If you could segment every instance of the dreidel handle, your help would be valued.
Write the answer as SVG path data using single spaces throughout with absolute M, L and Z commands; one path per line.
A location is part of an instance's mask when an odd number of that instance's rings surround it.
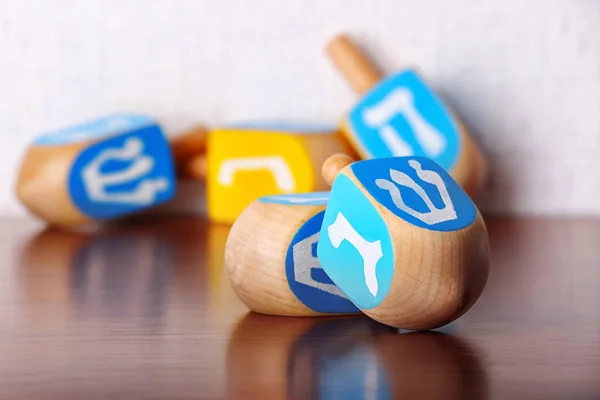
M 354 161 L 351 157 L 345 154 L 341 153 L 337 153 L 332 155 L 325 160 L 322 167 L 322 173 L 323 177 L 328 184 L 332 186 L 335 179 L 339 172 L 344 168 L 354 162 Z
M 205 160 L 206 145 L 208 132 L 207 128 L 203 125 L 199 125 L 173 138 L 168 142 L 171 149 L 177 172 L 178 178 L 191 178 L 204 180 L 205 175 L 199 171 L 205 171 L 206 168 L 198 169 L 198 165 L 201 164 L 200 160 Z
M 169 143 L 174 159 L 177 165 L 179 165 L 196 156 L 196 155 L 204 153 L 206 148 L 207 132 L 207 128 L 202 125 L 194 127 L 175 137 L 170 140 Z
M 344 75 L 357 94 L 362 95 L 366 94 L 372 87 L 380 81 L 383 75 L 362 50 L 358 47 L 345 35 L 339 35 L 329 42 L 326 48 L 327 53 L 337 67 Z
M 206 155 L 200 154 L 196 156 L 189 159 L 181 171 L 181 176 L 194 179 L 204 181 L 207 175 L 207 160 Z

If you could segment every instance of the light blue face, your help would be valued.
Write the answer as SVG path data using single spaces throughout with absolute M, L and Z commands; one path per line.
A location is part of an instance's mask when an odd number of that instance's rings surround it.
M 331 279 L 348 297 L 352 302 L 362 309 L 374 308 L 381 303 L 388 293 L 392 280 L 394 269 L 394 253 L 388 228 L 376 209 L 355 184 L 345 175 L 338 175 L 334 183 L 324 217 L 317 249 L 318 257 L 324 270 Z
M 173 161 L 169 146 L 160 128 L 156 125 L 150 125 L 93 144 L 81 152 L 72 165 L 68 182 L 69 193 L 72 201 L 81 212 L 93 219 L 105 219 L 117 217 L 157 205 L 171 199 L 175 195 L 176 183 L 174 174 Z
M 367 94 L 348 116 L 350 130 L 368 158 L 380 158 L 400 156 L 424 156 L 430 158 L 447 170 L 451 170 L 455 164 L 461 151 L 461 144 L 458 128 L 452 116 L 437 97 L 414 71 L 408 70 L 386 78 Z
M 306 221 L 295 234 L 288 248 L 285 265 L 288 284 L 290 289 L 301 303 L 317 312 L 330 313 L 359 313 L 358 309 L 331 280 L 324 271 L 317 257 L 317 245 L 324 214 L 323 210 Z
M 47 133 L 37 138 L 35 142 L 36 145 L 60 145 L 93 140 L 103 138 L 137 130 L 147 126 L 156 125 L 149 117 L 143 115 L 123 114 L 117 114 L 81 124 L 76 125 L 52 132 Z
M 379 203 L 400 218 L 412 224 L 426 229 L 438 231 L 450 231 L 462 229 L 472 224 L 476 216 L 476 207 L 470 198 L 446 171 L 437 164 L 426 157 L 397 157 L 368 160 L 354 163 L 351 167 L 353 173 L 370 195 Z
M 268 196 L 262 197 L 259 200 L 266 203 L 270 203 L 290 205 L 322 205 L 327 204 L 329 197 L 330 192 L 313 192 L 309 193 L 288 194 Z

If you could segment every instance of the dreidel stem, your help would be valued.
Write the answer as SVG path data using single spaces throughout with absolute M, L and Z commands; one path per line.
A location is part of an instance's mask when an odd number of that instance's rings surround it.
M 199 125 L 171 139 L 169 143 L 175 162 L 178 166 L 184 164 L 189 160 L 194 157 L 205 152 L 207 136 L 207 130 L 205 126 Z
M 337 153 L 339 154 L 334 154 L 327 158 L 323 164 L 322 169 L 322 174 L 326 182 L 331 186 L 332 186 L 335 179 L 339 172 L 347 166 L 353 163 L 354 161 L 351 157 L 347 155 L 342 153 Z
M 361 96 L 365 94 L 376 84 L 380 81 L 383 75 L 362 50 L 358 47 L 345 35 L 339 35 L 329 42 L 326 49 L 327 53 L 337 67 L 344 75 L 351 86 Z
M 204 180 L 205 168 L 197 166 L 204 162 L 208 132 L 207 128 L 203 125 L 199 125 L 173 138 L 168 142 L 173 156 L 178 178 L 190 178 Z M 203 161 L 198 160 L 202 157 Z
M 181 173 L 185 177 L 186 177 L 202 181 L 204 181 L 207 175 L 207 159 L 205 155 L 201 154 L 189 159 Z

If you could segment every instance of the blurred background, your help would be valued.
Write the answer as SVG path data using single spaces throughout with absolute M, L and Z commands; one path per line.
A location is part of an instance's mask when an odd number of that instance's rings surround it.
M 87 0 L 0 0 L 0 331 L 0 398 L 201 398 L 289 398 L 346 397 L 363 389 L 375 398 L 505 398 L 597 399 L 600 392 L 600 271 L 599 267 L 600 205 L 600 1 L 594 0 Z M 335 319 L 283 318 L 250 313 L 231 287 L 223 261 L 229 225 L 210 223 L 205 217 L 141 218 L 99 229 L 63 230 L 43 226 L 18 202 L 15 191 L 20 165 L 29 146 L 41 134 L 115 113 L 145 114 L 155 119 L 171 139 L 200 124 L 212 128 L 249 121 L 280 121 L 335 127 L 359 99 L 325 53 L 326 43 L 339 33 L 348 33 L 388 75 L 406 67 L 417 68 L 432 87 L 458 115 L 482 149 L 490 166 L 485 187 L 477 202 L 486 219 L 491 249 L 490 276 L 484 295 L 468 313 L 442 333 L 405 333 L 391 330 L 364 317 Z M 178 181 L 176 201 L 149 212 L 206 211 L 206 187 L 201 181 Z M 71 185 L 61 182 L 34 199 L 63 217 L 52 196 Z M 56 176 L 53 157 L 43 156 L 39 165 L 52 165 L 39 181 Z M 326 137 L 314 148 L 325 149 Z
M 0 215 L 26 216 L 13 191 L 19 164 L 26 147 L 41 133 L 114 112 L 144 113 L 155 117 L 170 136 L 201 122 L 210 126 L 248 120 L 283 120 L 336 125 L 357 98 L 324 55 L 324 45 L 333 35 L 346 31 L 364 46 L 387 74 L 408 66 L 418 67 L 432 86 L 462 118 L 487 155 L 490 163 L 489 181 L 479 207 L 488 212 L 518 214 L 600 214 L 600 182 L 598 178 L 600 138 L 600 50 L 596 42 L 600 34 L 600 4 L 593 0 L 520 0 L 472 0 L 370 1 L 347 0 L 282 2 L 277 0 L 227 1 L 177 0 L 82 1 L 78 0 L 4 0 L 0 2 L 0 176 Z M 205 198 L 195 190 L 180 192 L 181 203 L 202 211 Z

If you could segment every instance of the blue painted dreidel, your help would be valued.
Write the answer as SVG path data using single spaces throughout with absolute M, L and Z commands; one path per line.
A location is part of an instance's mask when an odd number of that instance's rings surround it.
M 416 156 L 373 159 L 355 162 L 343 155 L 334 155 L 325 162 L 323 168 L 324 179 L 333 184 L 320 232 L 317 253 L 322 267 L 330 278 L 354 304 L 370 317 L 384 324 L 408 330 L 425 330 L 438 328 L 451 322 L 466 312 L 480 296 L 487 282 L 489 266 L 489 240 L 485 223 L 472 200 L 442 167 L 428 158 Z
M 342 131 L 362 158 L 372 158 L 406 156 L 426 156 L 448 171 L 471 197 L 475 199 L 485 183 L 487 167 L 486 161 L 478 146 L 457 117 L 430 88 L 415 70 L 406 69 L 383 79 L 379 71 L 359 48 L 354 45 L 348 37 L 342 35 L 333 39 L 327 46 L 327 51 L 330 57 L 347 79 L 356 92 L 363 97 L 342 122 Z
M 317 244 L 329 192 L 314 192 L 303 194 L 275 195 L 259 198 L 249 205 L 236 220 L 231 229 L 226 243 L 224 262 L 232 288 L 240 299 L 250 310 L 264 314 L 287 316 L 314 316 L 319 315 L 360 313 L 358 310 L 324 272 L 317 258 Z
M 110 116 L 46 134 L 38 138 L 28 150 L 22 162 L 17 185 L 17 197 L 33 214 L 52 225 L 75 226 L 121 217 L 152 207 L 170 200 L 175 195 L 176 185 L 172 153 L 162 130 L 156 122 L 146 116 L 125 114 Z

